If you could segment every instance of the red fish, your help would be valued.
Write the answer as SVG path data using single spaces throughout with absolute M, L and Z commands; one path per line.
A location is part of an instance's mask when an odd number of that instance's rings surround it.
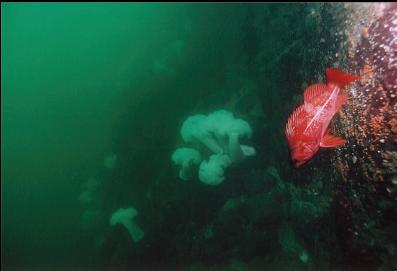
M 291 154 L 292 159 L 295 163 L 295 167 L 299 167 L 307 161 L 322 147 L 328 148 L 332 147 L 336 147 L 345 143 L 345 139 L 330 134 L 328 127 L 335 113 L 339 111 L 347 99 L 347 94 L 340 93 L 340 89 L 352 82 L 360 78 L 357 76 L 349 74 L 329 67 L 326 71 L 327 84 L 314 84 L 308 87 L 304 92 L 304 103 L 300 106 L 290 115 L 285 128 L 285 134 L 287 138 Z

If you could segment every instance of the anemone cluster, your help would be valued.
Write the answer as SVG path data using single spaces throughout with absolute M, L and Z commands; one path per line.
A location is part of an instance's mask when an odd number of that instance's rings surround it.
M 252 134 L 252 130 L 249 124 L 244 120 L 234 118 L 233 113 L 225 110 L 219 110 L 207 115 L 199 114 L 188 117 L 184 122 L 181 128 L 181 135 L 183 140 L 196 148 L 188 148 L 184 147 L 176 149 L 171 158 L 175 164 L 181 166 L 179 177 L 184 180 L 190 179 L 193 175 L 193 171 L 194 165 L 199 165 L 199 179 L 204 183 L 210 185 L 219 185 L 225 180 L 224 173 L 225 169 L 233 163 L 238 162 L 249 156 L 255 155 L 255 149 L 249 145 L 240 144 L 240 140 L 244 138 L 250 138 Z M 199 150 L 208 155 L 208 160 L 202 160 L 203 157 Z

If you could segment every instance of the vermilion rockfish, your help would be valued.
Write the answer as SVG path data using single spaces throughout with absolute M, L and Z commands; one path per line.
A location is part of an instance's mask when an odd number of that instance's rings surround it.
M 308 87 L 304 92 L 304 103 L 300 106 L 290 115 L 285 128 L 285 134 L 287 138 L 292 158 L 296 168 L 308 161 L 318 151 L 320 147 L 336 147 L 345 143 L 345 139 L 330 134 L 328 127 L 335 113 L 339 111 L 349 96 L 345 93 L 340 93 L 340 89 L 352 82 L 359 79 L 359 77 L 329 67 L 326 71 L 327 84 L 314 84 Z

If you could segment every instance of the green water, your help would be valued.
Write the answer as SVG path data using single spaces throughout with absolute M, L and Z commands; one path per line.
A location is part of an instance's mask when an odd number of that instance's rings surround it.
M 147 120 L 161 123 L 147 123 L 154 127 L 165 124 L 167 117 L 186 110 L 195 104 L 195 98 L 214 89 L 210 84 L 216 81 L 217 71 L 226 69 L 225 64 L 234 61 L 225 54 L 233 51 L 236 37 L 230 36 L 227 41 L 220 39 L 228 35 L 221 30 L 226 26 L 231 35 L 237 35 L 231 27 L 241 22 L 233 22 L 228 26 L 218 18 L 217 13 L 231 13 L 232 7 L 201 5 L 169 4 L 22 4 L 2 3 L 2 190 L 2 208 L 3 212 L 2 245 L 5 266 L 36 268 L 43 266 L 72 266 L 90 256 L 83 243 L 80 222 L 81 208 L 77 199 L 87 171 L 92 171 L 112 149 L 117 144 L 114 140 L 118 124 L 125 126 L 126 134 L 120 136 L 132 138 L 146 130 L 143 126 L 146 119 L 136 120 L 143 125 L 136 130 L 130 130 L 126 115 L 137 106 L 139 118 L 148 113 Z M 173 140 L 163 143 L 170 146 L 176 136 L 176 119 L 169 124 L 175 135 L 165 135 Z M 148 137 L 164 131 L 154 129 Z M 153 97 L 153 102 L 146 108 L 140 104 L 147 104 Z M 152 153 L 153 146 L 146 146 Z M 207 48 L 213 52 L 203 52 Z M 146 176 L 144 182 L 150 182 Z
M 283 129 L 288 115 L 301 100 L 302 90 L 307 84 L 323 78 L 324 68 L 344 59 L 334 55 L 343 45 L 332 37 L 332 28 L 338 23 L 331 14 L 339 7 L 320 4 L 254 4 L 70 3 L 1 3 L 1 116 L 2 242 L 2 267 L 6 270 L 142 270 L 146 269 L 217 270 L 226 266 L 226 270 L 313 270 L 317 268 L 335 266 L 332 261 L 339 256 L 332 222 L 330 176 L 335 172 L 328 168 L 296 172 L 291 166 Z M 170 159 L 175 149 L 184 145 L 179 132 L 183 120 L 193 114 L 207 114 L 220 109 L 229 110 L 252 125 L 253 135 L 247 143 L 255 148 L 256 155 L 227 171 L 225 182 L 218 186 L 208 186 L 199 181 L 196 173 L 191 181 L 183 181 L 178 178 L 178 169 Z M 146 234 L 140 242 L 132 242 L 124 228 L 109 225 L 110 216 L 117 209 L 132 206 L 138 210 L 137 222 Z M 308 210 L 297 207 L 302 201 L 310 202 Z M 328 154 L 323 154 L 317 165 L 329 160 Z M 231 211 L 221 211 L 226 201 Z M 294 186 L 298 182 L 309 185 L 302 187 Z M 89 190 L 89 198 L 84 198 L 84 192 Z

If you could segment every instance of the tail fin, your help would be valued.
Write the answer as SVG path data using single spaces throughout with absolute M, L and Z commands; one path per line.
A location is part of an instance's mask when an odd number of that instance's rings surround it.
M 354 81 L 359 79 L 359 77 L 357 76 L 346 73 L 337 69 L 332 68 L 328 68 L 327 67 L 326 72 L 327 83 L 332 83 L 336 84 L 340 88 L 346 87 L 345 86 Z

